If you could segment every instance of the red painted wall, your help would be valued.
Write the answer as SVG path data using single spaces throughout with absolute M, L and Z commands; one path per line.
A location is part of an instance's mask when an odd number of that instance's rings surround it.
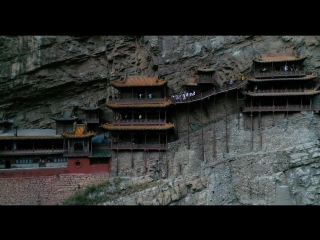
M 110 171 L 110 163 L 111 159 L 107 164 L 96 164 L 90 165 L 90 159 L 88 158 L 70 158 L 69 156 L 68 161 L 68 168 L 70 173 L 109 173 Z M 80 162 L 80 166 L 79 164 L 77 167 L 76 162 Z

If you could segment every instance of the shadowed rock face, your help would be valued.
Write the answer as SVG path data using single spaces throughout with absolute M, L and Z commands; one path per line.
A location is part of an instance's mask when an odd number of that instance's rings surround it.
M 54 114 L 60 113 L 63 108 L 83 106 L 89 102 L 96 102 L 103 109 L 102 122 L 112 120 L 112 110 L 105 107 L 105 100 L 114 92 L 109 83 L 127 74 L 134 75 L 144 75 L 165 77 L 168 81 L 168 95 L 183 92 L 183 82 L 194 79 L 198 68 L 205 67 L 213 68 L 218 76 L 221 85 L 233 79 L 251 75 L 253 67 L 253 59 L 258 56 L 278 56 L 300 54 L 309 55 L 303 63 L 307 71 L 319 73 L 320 57 L 320 36 L 75 36 L 0 36 L 0 118 L 14 119 L 15 124 L 22 128 L 55 128 L 55 122 L 48 117 Z M 279 125 L 273 128 L 263 130 L 263 140 L 262 153 L 253 153 L 259 150 L 259 135 L 254 135 L 255 143 L 252 153 L 249 127 L 238 128 L 236 117 L 235 96 L 230 95 L 226 103 L 229 113 L 229 154 L 225 154 L 224 118 L 225 114 L 224 97 L 217 97 L 214 114 L 212 100 L 203 106 L 203 114 L 199 110 L 199 105 L 190 105 L 190 134 L 191 150 L 186 150 L 187 125 L 186 120 L 186 108 L 177 109 L 177 119 L 172 115 L 172 121 L 179 123 L 179 141 L 173 143 L 168 152 L 168 160 L 170 164 L 170 176 L 180 175 L 175 182 L 183 181 L 190 175 L 190 179 L 197 178 L 200 185 L 195 195 L 185 189 L 192 189 L 192 184 L 185 187 L 181 196 L 167 195 L 165 204 L 319 204 L 318 175 L 318 114 L 308 118 L 300 115 L 287 126 L 288 122 L 278 113 Z M 217 132 L 216 157 L 212 158 L 212 117 L 215 113 L 217 122 L 216 126 Z M 208 129 L 204 130 L 205 156 L 208 166 L 202 165 L 200 118 Z M 263 116 L 265 121 L 262 126 L 269 126 L 270 116 Z M 249 123 L 250 117 L 243 116 L 239 119 L 245 122 L 244 126 Z M 285 150 L 298 145 L 302 149 Z M 140 175 L 138 171 L 134 171 L 133 176 Z M 76 115 L 82 113 L 76 107 Z M 137 154 L 136 161 L 142 161 Z M 304 146 L 308 142 L 312 147 Z M 136 202 L 127 198 L 127 202 Z M 295 132 L 298 128 L 302 132 Z M 292 140 L 289 136 L 296 138 Z
M 53 123 L 47 116 L 60 112 L 63 107 L 71 106 L 79 106 L 91 101 L 97 101 L 105 110 L 104 100 L 112 93 L 112 89 L 108 87 L 108 82 L 120 78 L 126 73 L 131 74 L 158 75 L 168 79 L 168 95 L 182 91 L 182 83 L 195 77 L 197 68 L 205 66 L 212 68 L 217 72 L 221 84 L 232 78 L 239 78 L 243 75 L 249 75 L 252 69 L 252 59 L 257 56 L 270 56 L 298 54 L 308 54 L 309 58 L 305 62 L 306 69 L 317 70 L 319 64 L 319 36 L 84 36 L 80 37 L 64 36 L 18 36 L 12 37 L 0 36 L 0 118 L 4 117 L 13 118 L 20 127 L 45 128 L 53 127 Z M 111 111 L 106 109 L 103 116 L 104 121 L 109 121 Z

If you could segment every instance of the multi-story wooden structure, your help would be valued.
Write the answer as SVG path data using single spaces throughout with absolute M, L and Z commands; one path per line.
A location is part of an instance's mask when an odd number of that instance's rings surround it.
M 217 81 L 217 76 L 215 73 L 214 69 L 210 68 L 197 68 L 197 73 L 193 81 L 191 82 L 186 81 L 183 85 L 184 85 L 184 93 L 188 92 L 189 93 L 193 93 L 193 91 L 198 95 L 211 89 L 214 89 L 219 90 L 220 86 Z
M 83 123 L 86 122 L 88 131 L 92 131 L 97 132 L 101 129 L 99 128 L 100 118 L 100 107 L 98 107 L 96 103 L 91 103 L 91 102 L 85 106 L 78 107 L 84 112 L 82 119 L 81 119 Z
M 306 57 L 301 57 L 285 56 L 283 57 L 268 57 L 256 59 L 254 61 L 254 69 L 253 76 L 248 78 L 248 84 L 242 93 L 246 95 L 246 100 L 245 105 L 241 107 L 243 112 L 286 112 L 312 110 L 318 111 L 318 107 L 313 102 L 313 97 L 320 92 L 318 88 L 320 86 L 315 73 L 307 73 L 304 68 L 303 62 Z
M 107 99 L 106 105 L 113 110 L 114 116 L 112 122 L 101 125 L 105 130 L 108 130 L 114 140 L 111 145 L 111 150 L 167 150 L 168 136 L 168 131 L 174 127 L 173 123 L 168 122 L 166 109 L 171 103 L 170 99 L 167 98 L 166 94 L 167 80 L 156 77 L 138 76 L 127 76 L 121 80 L 112 81 L 110 84 L 120 92 L 119 97 L 110 99 Z
M 56 121 L 56 133 L 57 135 L 62 133 L 65 132 L 71 131 L 73 128 L 74 123 L 77 119 L 78 121 L 78 117 L 74 115 L 74 109 L 72 108 L 67 108 L 63 110 L 60 115 L 56 116 L 52 116 L 50 117 L 51 119 Z
M 0 158 L 4 164 L 3 168 L 30 168 L 52 166 L 50 167 L 59 166 L 66 166 L 67 158 L 63 156 L 63 139 L 61 135 L 57 135 L 55 130 L 51 129 L 20 129 L 16 128 L 0 133 Z

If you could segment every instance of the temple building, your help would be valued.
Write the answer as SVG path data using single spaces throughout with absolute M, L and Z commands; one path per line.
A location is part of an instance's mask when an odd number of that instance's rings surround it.
M 318 88 L 320 86 L 316 73 L 308 72 L 304 69 L 304 65 L 303 63 L 307 56 L 284 56 L 282 57 L 271 57 L 259 58 L 254 60 L 254 69 L 253 76 L 249 77 L 247 86 L 242 92 L 246 97 L 245 105 L 241 107 L 243 112 L 296 112 L 310 110 L 318 111 L 319 110 L 314 97 L 320 92 Z
M 166 88 L 167 80 L 156 77 L 138 76 L 128 76 L 123 79 L 111 82 L 112 86 L 117 89 L 120 93 L 119 97 L 111 99 L 107 99 L 106 105 L 113 110 L 114 115 L 111 123 L 106 123 L 100 126 L 105 130 L 109 131 L 113 140 L 111 144 L 111 150 L 167 150 L 167 141 L 168 130 L 172 129 L 174 125 L 168 121 L 166 109 L 172 102 L 166 96 Z
M 86 122 L 88 131 L 93 131 L 97 132 L 101 129 L 99 128 L 100 118 L 100 112 L 101 110 L 99 106 L 98 107 L 96 103 L 92 103 L 90 101 L 87 105 L 79 107 L 84 113 L 82 118 L 82 122 Z

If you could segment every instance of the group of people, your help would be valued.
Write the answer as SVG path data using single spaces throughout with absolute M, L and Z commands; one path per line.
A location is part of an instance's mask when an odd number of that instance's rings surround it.
M 291 71 L 293 71 L 297 70 L 294 65 L 293 63 L 290 68 Z M 290 70 L 289 69 L 288 65 L 286 64 L 285 63 L 284 70 L 286 71 Z
M 138 94 L 139 99 L 141 99 L 145 96 L 141 93 Z M 148 98 L 152 98 L 152 93 L 149 93 L 148 96 Z
M 191 91 L 193 92 L 184 92 L 180 94 L 174 94 L 170 97 L 173 99 L 177 101 L 181 101 L 179 102 L 189 100 L 195 96 L 195 91 Z

